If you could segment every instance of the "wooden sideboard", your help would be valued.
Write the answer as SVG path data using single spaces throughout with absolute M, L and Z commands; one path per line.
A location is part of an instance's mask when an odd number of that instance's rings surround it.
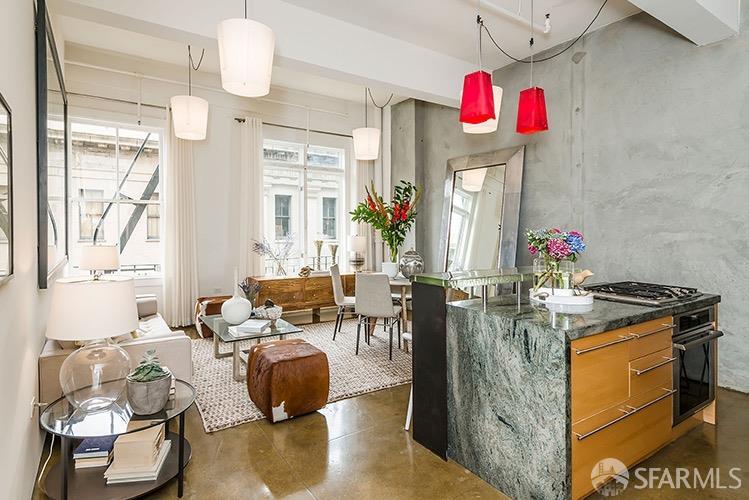
M 258 296 L 258 305 L 264 304 L 265 300 L 270 299 L 276 304 L 282 306 L 285 312 L 308 310 L 313 310 L 313 322 L 318 322 L 320 318 L 320 309 L 326 307 L 332 307 L 336 305 L 334 300 L 331 277 L 325 276 L 295 277 L 262 277 L 256 278 L 262 286 Z M 341 276 L 344 286 L 344 295 L 355 296 L 355 274 L 342 274 Z

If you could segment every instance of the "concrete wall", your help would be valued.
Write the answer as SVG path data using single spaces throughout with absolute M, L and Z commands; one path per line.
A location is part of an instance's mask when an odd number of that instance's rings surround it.
M 41 291 L 37 289 L 36 186 L 36 127 L 34 51 L 34 7 L 32 2 L 3 2 L 0 18 L 0 46 L 13 49 L 3 51 L 0 57 L 4 71 L 0 71 L 0 91 L 12 109 L 13 185 L 15 271 L 13 278 L 0 288 L 0 406 L 0 427 L 3 431 L 3 451 L 0 455 L 0 499 L 17 499 L 30 498 L 43 442 L 43 434 L 39 428 L 37 411 L 32 411 L 31 403 L 37 399 L 37 359 L 44 342 L 44 331 L 51 290 Z
M 416 102 L 415 124 L 421 153 L 416 162 L 416 177 L 427 190 L 417 232 L 417 245 L 434 268 L 442 204 L 441 186 L 447 158 L 527 143 L 520 228 L 558 226 L 583 231 L 590 248 L 579 264 L 592 269 L 600 280 L 634 279 L 691 286 L 723 295 L 720 320 L 726 335 L 720 342 L 720 385 L 749 392 L 749 347 L 743 330 L 749 319 L 743 288 L 749 280 L 746 253 L 749 225 L 749 36 L 746 7 L 742 7 L 742 34 L 737 38 L 698 48 L 646 14 L 637 15 L 585 36 L 574 49 L 553 60 L 534 66 L 534 79 L 546 92 L 550 131 L 527 137 L 514 133 L 518 91 L 528 86 L 529 66 L 518 63 L 495 72 L 495 82 L 505 89 L 498 134 L 477 140 L 461 134 L 456 110 Z M 531 262 L 521 237 L 518 259 L 522 264 Z

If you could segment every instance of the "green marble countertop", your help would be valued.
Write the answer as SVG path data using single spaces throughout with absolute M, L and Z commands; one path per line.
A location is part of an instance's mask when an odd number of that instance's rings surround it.
M 497 269 L 461 271 L 425 274 L 420 274 L 413 276 L 412 282 L 420 283 L 447 288 L 460 288 L 476 286 L 493 285 L 529 281 L 533 281 L 533 268 L 530 266 L 521 267 Z
M 515 321 L 515 331 L 528 327 L 532 330 L 544 329 L 564 332 L 569 340 L 581 338 L 663 317 L 670 316 L 720 303 L 721 296 L 712 294 L 704 294 L 696 298 L 674 304 L 656 307 L 629 304 L 595 299 L 592 311 L 583 313 L 566 313 L 552 312 L 540 305 L 532 305 L 525 301 L 518 310 L 515 296 L 502 296 L 490 298 L 487 311 L 484 313 L 480 299 L 473 299 L 448 303 L 448 315 L 451 307 L 470 309 L 481 313 L 510 319 Z

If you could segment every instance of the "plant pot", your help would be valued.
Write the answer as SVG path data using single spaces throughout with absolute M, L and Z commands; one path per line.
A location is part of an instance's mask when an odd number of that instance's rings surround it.
M 394 262 L 382 262 L 382 272 L 388 275 L 391 279 L 396 277 L 399 271 L 399 267 L 398 263 Z
M 159 379 L 147 382 L 138 382 L 127 379 L 126 384 L 128 401 L 134 413 L 138 415 L 149 415 L 161 411 L 165 406 L 168 400 L 171 386 L 171 374 L 167 375 Z

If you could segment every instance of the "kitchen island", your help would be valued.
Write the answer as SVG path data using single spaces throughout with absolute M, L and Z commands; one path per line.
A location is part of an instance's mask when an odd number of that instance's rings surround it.
M 685 427 L 703 418 L 702 414 L 672 428 L 674 386 L 672 334 L 675 316 L 686 312 L 714 309 L 721 297 L 707 294 L 659 308 L 596 300 L 591 312 L 576 314 L 556 313 L 524 302 L 519 308 L 516 297 L 496 296 L 483 305 L 480 299 L 451 302 L 444 306 L 444 331 L 440 323 L 441 308 L 434 302 L 427 318 L 418 316 L 429 294 L 436 299 L 436 283 L 414 287 L 414 437 L 420 441 L 419 424 L 430 427 L 428 438 L 442 432 L 437 422 L 419 417 L 435 414 L 418 391 L 439 376 L 427 371 L 440 366 L 435 348 L 424 348 L 434 359 L 417 360 L 423 345 L 432 342 L 439 345 L 438 337 L 444 334 L 445 403 L 446 415 L 444 456 L 453 459 L 512 498 L 579 498 L 593 492 L 591 473 L 603 458 L 615 458 L 630 467 L 679 436 Z M 429 402 L 438 406 L 438 394 L 431 392 Z M 418 373 L 421 366 L 428 373 Z

